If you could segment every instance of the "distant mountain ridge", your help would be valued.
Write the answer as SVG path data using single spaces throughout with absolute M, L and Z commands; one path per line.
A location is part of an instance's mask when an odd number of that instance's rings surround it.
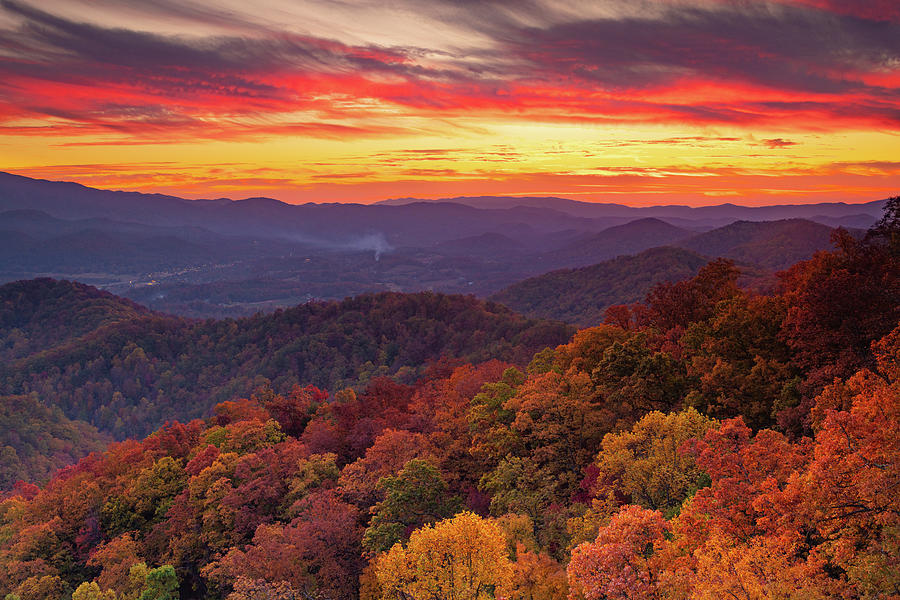
M 650 248 L 670 244 L 691 237 L 696 232 L 675 226 L 656 218 L 648 217 L 639 219 L 620 225 L 614 226 L 595 234 L 587 234 L 556 250 L 543 255 L 540 260 L 550 268 L 557 268 L 562 265 L 572 268 L 590 265 L 619 256 L 635 254 Z
M 194 317 L 244 316 L 316 299 L 340 299 L 357 294 L 383 291 L 463 293 L 487 296 L 523 279 L 557 269 L 587 266 L 663 245 L 678 245 L 707 256 L 725 255 L 768 270 L 779 269 L 828 245 L 829 228 L 839 225 L 863 228 L 875 221 L 883 201 L 855 205 L 843 204 L 792 205 L 754 208 L 725 204 L 715 207 L 666 206 L 638 208 L 615 204 L 594 204 L 561 198 L 480 197 L 435 201 L 390 201 L 374 204 L 288 204 L 269 198 L 187 200 L 167 195 L 97 190 L 73 183 L 43 181 L 0 172 L 0 282 L 39 277 L 80 280 L 141 301 L 156 310 Z M 804 225 L 767 225 L 763 218 L 775 221 L 805 217 Z
M 717 229 L 697 235 L 676 244 L 680 246 L 713 257 L 723 256 L 740 262 L 754 264 L 775 270 L 783 269 L 808 258 L 817 250 L 830 248 L 833 228 L 804 219 L 786 219 L 776 221 L 762 222 L 738 221 Z
M 817 251 L 831 248 L 832 229 L 824 225 L 801 219 L 789 219 L 780 221 L 762 222 L 739 221 L 707 232 L 669 242 L 669 246 L 653 247 L 633 256 L 625 255 L 580 268 L 556 270 L 520 281 L 489 297 L 531 317 L 559 319 L 582 327 L 601 323 L 607 306 L 640 301 L 654 284 L 665 281 L 675 281 L 693 276 L 702 265 L 713 258 L 722 257 L 732 259 L 746 271 L 751 287 L 765 287 L 774 280 L 774 272 L 809 258 Z M 651 232 L 658 231 L 661 237 L 666 232 L 673 236 L 685 231 L 666 224 L 667 229 L 651 222 L 642 224 Z M 622 227 L 627 228 L 637 221 Z
M 749 207 L 727 203 L 715 206 L 693 207 L 679 205 L 635 207 L 611 203 L 593 203 L 555 197 L 517 197 L 499 196 L 459 197 L 436 200 L 406 198 L 385 200 L 371 204 L 311 204 L 293 205 L 269 198 L 189 200 L 168 195 L 93 189 L 76 183 L 41 180 L 0 172 L 0 211 L 25 208 L 42 210 L 55 217 L 73 219 L 97 217 L 159 225 L 195 225 L 223 233 L 305 233 L 328 232 L 329 218 L 339 218 L 347 231 L 356 232 L 384 225 L 387 236 L 394 232 L 387 219 L 429 216 L 445 218 L 445 226 L 467 224 L 475 214 L 485 224 L 500 221 L 510 222 L 537 215 L 556 221 L 569 221 L 584 227 L 597 220 L 591 228 L 598 230 L 642 217 L 668 218 L 694 221 L 710 226 L 716 222 L 741 220 L 758 221 L 794 218 L 834 218 L 871 216 L 874 222 L 881 214 L 885 199 L 859 204 L 827 203 Z M 491 231 L 489 227 L 466 235 L 476 235 Z M 236 231 L 236 218 L 247 218 Z
M 751 207 L 726 203 L 714 206 L 696 207 L 681 205 L 660 205 L 645 207 L 636 207 L 613 203 L 601 203 L 587 202 L 557 197 L 465 196 L 431 200 L 409 198 L 389 199 L 376 203 L 395 206 L 426 202 L 451 202 L 479 208 L 501 209 L 522 206 L 549 208 L 584 218 L 607 218 L 630 219 L 649 217 L 673 219 L 672 223 L 683 226 L 685 219 L 709 226 L 718 226 L 737 220 L 760 221 L 802 218 L 816 221 L 820 219 L 832 221 L 823 224 L 834 226 L 842 225 L 839 219 L 846 218 L 854 220 L 847 225 L 855 227 L 868 227 L 880 217 L 886 200 L 879 200 L 863 203 L 824 203 Z M 869 216 L 872 220 L 867 223 L 862 222 Z
M 554 209 L 523 206 L 484 210 L 461 204 L 421 202 L 400 206 L 331 203 L 294 205 L 267 198 L 253 198 L 241 200 L 189 200 L 158 194 L 99 190 L 72 183 L 38 180 L 0 172 L 0 212 L 21 209 L 38 210 L 58 219 L 87 219 L 98 218 L 157 226 L 199 227 L 223 235 L 252 236 L 300 242 L 326 247 L 344 247 L 359 243 L 364 236 L 383 235 L 383 244 L 427 246 L 437 242 L 498 231 L 526 235 L 572 228 L 599 231 L 613 224 L 601 219 L 579 217 Z

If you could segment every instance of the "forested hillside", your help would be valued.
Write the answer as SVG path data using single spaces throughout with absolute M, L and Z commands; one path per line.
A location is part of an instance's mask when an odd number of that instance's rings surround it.
M 99 433 L 95 427 L 83 422 L 69 420 L 58 407 L 50 407 L 40 402 L 36 396 L 0 396 L 0 490 L 10 490 L 18 480 L 43 483 L 60 468 L 69 466 L 91 452 L 102 451 L 111 440 L 110 436 Z
M 677 281 L 694 276 L 707 259 L 691 251 L 672 247 L 651 248 L 634 256 L 623 256 L 583 268 L 557 270 L 516 283 L 493 295 L 490 299 L 504 304 L 523 314 L 533 317 L 551 318 L 585 327 L 603 322 L 606 309 L 615 304 L 636 302 L 642 299 L 653 285 L 665 281 Z
M 58 282 L 47 278 L 9 283 L 0 287 L 0 361 L 5 362 L 43 352 L 109 325 L 150 315 L 149 310 L 128 300 L 83 284 L 72 282 Z
M 644 219 L 615 229 L 622 230 L 645 231 L 644 244 L 650 247 L 652 235 L 658 235 L 659 243 L 665 243 L 668 235 L 673 247 L 655 247 L 633 256 L 622 256 L 582 268 L 551 271 L 513 284 L 489 297 L 531 317 L 557 319 L 583 327 L 601 323 L 606 309 L 615 304 L 631 303 L 640 300 L 655 283 L 677 281 L 694 275 L 702 264 L 711 258 L 720 257 L 735 260 L 741 267 L 741 284 L 756 289 L 771 289 L 776 281 L 775 272 L 811 256 L 817 251 L 831 247 L 832 228 L 799 218 L 770 222 L 752 222 L 742 221 L 682 239 L 677 239 L 679 230 L 654 219 Z M 582 242 L 573 244 L 572 248 L 590 247 L 599 243 L 605 234 L 591 237 L 591 243 Z M 614 235 L 606 251 L 614 255 L 617 242 Z M 628 246 L 621 245 L 623 254 Z
M 756 265 L 775 270 L 783 269 L 811 256 L 815 251 L 828 248 L 832 230 L 829 226 L 803 219 L 787 219 L 763 223 L 746 221 L 739 221 L 679 242 L 677 245 L 708 256 L 730 258 L 737 261 Z
M 524 318 L 499 305 L 461 296 L 386 293 L 361 296 L 341 302 L 307 304 L 269 314 L 240 319 L 194 321 L 151 313 L 131 303 L 80 284 L 42 280 L 0 286 L 4 307 L 0 341 L 8 359 L 0 363 L 0 394 L 37 394 L 46 404 L 60 407 L 69 418 L 86 421 L 117 437 L 145 435 L 168 420 L 188 420 L 206 415 L 215 403 L 247 395 L 263 385 L 284 393 L 296 385 L 309 383 L 333 390 L 362 385 L 375 376 L 389 375 L 411 383 L 427 370 L 429 362 L 445 357 L 477 362 L 495 357 L 524 365 L 535 350 L 564 341 L 573 331 L 563 324 Z
M 900 585 L 900 336 L 900 198 L 864 240 L 838 234 L 835 248 L 789 269 L 777 295 L 761 296 L 739 289 L 733 263 L 715 260 L 689 279 L 654 286 L 641 304 L 610 308 L 605 325 L 578 331 L 567 342 L 537 351 L 525 369 L 499 360 L 480 361 L 496 348 L 486 342 L 470 364 L 437 364 L 409 385 L 376 376 L 358 393 L 299 384 L 286 392 L 236 393 L 203 419 L 166 425 L 143 440 L 117 443 L 56 475 L 44 488 L 22 483 L 0 503 L 0 594 L 16 600 L 309 599 L 396 600 L 453 599 L 577 600 L 767 598 L 896 599 Z M 430 328 L 463 336 L 455 348 L 474 342 L 457 330 L 514 319 L 510 314 L 465 299 L 389 296 L 383 314 L 400 324 L 382 332 L 411 345 Z M 352 311 L 374 315 L 385 297 L 367 298 L 280 314 L 267 333 L 343 309 L 355 328 L 364 324 Z M 442 330 L 431 317 L 460 303 L 475 313 Z M 263 320 L 196 325 L 245 331 Z M 223 338 L 251 343 L 251 334 Z M 138 337 L 146 346 L 165 337 Z

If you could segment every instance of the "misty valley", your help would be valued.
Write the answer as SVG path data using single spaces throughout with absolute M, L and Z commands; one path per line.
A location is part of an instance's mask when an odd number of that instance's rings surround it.
M 606 263 L 605 282 L 629 278 L 627 272 L 644 274 L 591 307 L 596 314 L 615 304 L 638 301 L 653 284 L 693 275 L 704 261 L 720 256 L 732 258 L 745 269 L 748 284 L 763 288 L 774 283 L 773 273 L 830 246 L 831 229 L 837 225 L 861 233 L 878 219 L 883 203 L 777 206 L 752 209 L 730 205 L 702 208 L 665 206 L 637 209 L 621 205 L 599 205 L 554 198 L 462 198 L 444 202 L 396 201 L 373 205 L 289 205 L 269 199 L 199 201 L 101 190 L 0 174 L 0 282 L 37 277 L 78 280 L 132 299 L 159 311 L 194 317 L 247 316 L 314 300 L 328 300 L 381 291 L 460 293 L 511 299 L 503 290 L 517 282 L 552 271 Z M 615 259 L 658 248 L 655 265 L 620 264 Z M 513 299 L 509 305 L 524 311 Z

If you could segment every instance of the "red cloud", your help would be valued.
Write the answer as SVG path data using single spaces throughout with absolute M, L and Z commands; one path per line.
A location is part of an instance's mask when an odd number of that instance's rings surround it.
M 446 57 L 440 64 L 422 62 L 422 49 L 356 45 L 278 31 L 255 35 L 190 39 L 75 22 L 8 0 L 1 4 L 21 25 L 2 34 L 0 66 L 0 128 L 8 134 L 85 136 L 85 143 L 135 143 L 296 135 L 332 138 L 391 135 L 416 132 L 430 119 L 443 128 L 457 116 L 554 122 L 634 122 L 764 126 L 786 130 L 860 128 L 900 130 L 900 26 L 889 22 L 897 12 L 892 2 L 875 2 L 864 10 L 842 10 L 839 0 L 810 0 L 778 10 L 725 3 L 717 8 L 679 7 L 654 17 L 586 20 L 524 29 L 507 23 L 480 23 L 494 40 L 492 48 Z

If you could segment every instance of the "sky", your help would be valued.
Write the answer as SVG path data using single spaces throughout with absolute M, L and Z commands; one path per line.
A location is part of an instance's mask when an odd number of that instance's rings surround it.
M 99 188 L 159 192 L 194 198 L 269 196 L 289 202 L 369 202 L 398 197 L 439 198 L 467 195 L 554 196 L 634 205 L 731 203 L 749 205 L 830 201 L 863 202 L 897 195 L 900 187 L 900 3 L 896 0 L 666 0 L 662 1 L 496 0 L 253 0 L 152 0 L 0 0 L 0 170 L 37 178 L 72 181 Z

